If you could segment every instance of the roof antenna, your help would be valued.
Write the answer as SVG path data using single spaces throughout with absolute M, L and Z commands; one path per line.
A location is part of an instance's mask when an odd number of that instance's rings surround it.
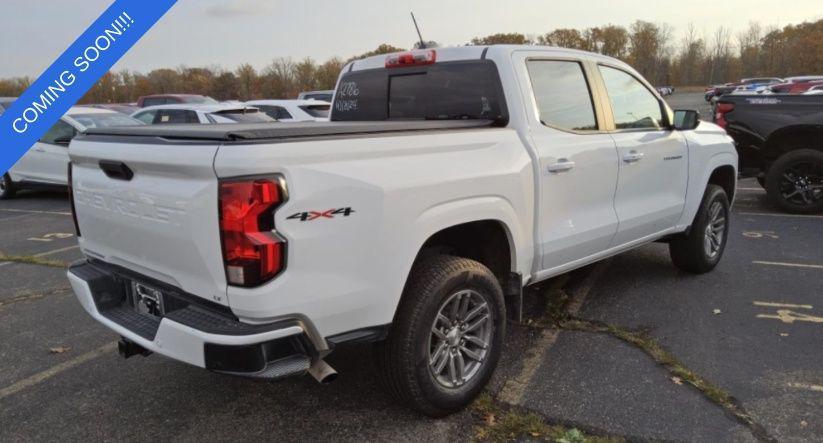
M 426 44 L 422 37 L 420 30 L 414 15 L 413 12 L 410 12 L 415 28 L 419 38 L 420 45 L 420 49 L 426 49 Z

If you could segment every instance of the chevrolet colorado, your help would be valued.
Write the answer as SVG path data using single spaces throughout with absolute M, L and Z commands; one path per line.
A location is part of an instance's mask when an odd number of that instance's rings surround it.
M 385 385 L 400 401 L 425 414 L 439 417 L 464 407 L 484 388 L 500 358 L 508 316 L 518 317 L 523 287 L 652 241 L 668 241 L 674 265 L 692 273 L 710 272 L 724 253 L 738 158 L 730 139 L 717 125 L 698 121 L 696 111 L 671 111 L 649 83 L 630 67 L 615 59 L 579 51 L 533 46 L 490 46 L 423 50 L 372 57 L 347 64 L 338 80 L 329 123 L 168 126 L 91 130 L 71 142 L 72 199 L 80 246 L 88 259 L 72 266 L 67 276 L 87 313 L 120 335 L 123 356 L 156 353 L 217 372 L 269 379 L 307 373 L 324 382 L 336 375 L 323 358 L 345 342 L 372 342 Z
M 765 96 L 746 96 L 724 95 L 715 106 L 715 122 L 726 130 L 736 143 L 740 158 L 741 175 L 755 177 L 766 190 L 770 200 L 786 211 L 796 213 L 811 213 L 823 211 L 823 96 L 774 94 Z

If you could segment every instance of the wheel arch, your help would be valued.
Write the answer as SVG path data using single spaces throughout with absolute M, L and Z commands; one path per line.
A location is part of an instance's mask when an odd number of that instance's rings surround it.
M 792 125 L 778 130 L 771 134 L 766 141 L 763 156 L 767 168 L 778 158 L 782 155 L 788 152 L 799 149 L 811 149 L 823 151 L 823 125 Z

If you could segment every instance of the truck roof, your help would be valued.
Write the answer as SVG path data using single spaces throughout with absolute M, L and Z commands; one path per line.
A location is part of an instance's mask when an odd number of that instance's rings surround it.
M 131 140 L 151 138 L 152 142 L 195 141 L 236 142 L 263 141 L 336 136 L 369 135 L 398 132 L 446 130 L 479 128 L 493 126 L 494 120 L 468 120 L 387 121 L 370 121 L 366 122 L 352 121 L 342 122 L 292 123 L 209 124 L 200 125 L 184 124 L 154 125 L 100 128 L 91 128 L 77 139 L 109 139 L 113 138 Z
M 494 57 L 507 58 L 515 51 L 534 51 L 549 52 L 559 57 L 575 57 L 583 59 L 598 60 L 631 68 L 620 60 L 597 53 L 573 49 L 550 46 L 530 45 L 503 45 L 473 46 L 446 47 L 429 48 L 437 52 L 436 62 L 441 62 L 482 59 Z M 354 61 L 344 67 L 344 71 L 349 69 L 354 71 L 367 69 L 384 68 L 386 59 L 389 54 L 381 54 Z

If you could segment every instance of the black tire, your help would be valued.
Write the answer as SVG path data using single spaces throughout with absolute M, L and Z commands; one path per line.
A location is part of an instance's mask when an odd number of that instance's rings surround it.
M 675 266 L 690 273 L 701 274 L 711 271 L 719 262 L 722 257 L 728 237 L 729 211 L 729 200 L 723 188 L 709 183 L 697 213 L 688 233 L 677 237 L 669 243 L 670 256 Z M 715 217 L 715 208 L 719 208 L 719 215 L 722 219 Z M 708 232 L 712 224 L 712 235 Z M 720 232 L 719 239 L 716 233 Z M 722 227 L 722 231 L 717 230 Z
M 506 317 L 503 293 L 499 282 L 488 268 L 474 260 L 444 255 L 434 255 L 419 259 L 413 268 L 405 289 L 387 340 L 375 345 L 375 356 L 382 382 L 395 398 L 411 408 L 428 416 L 441 417 L 464 409 L 480 393 L 492 375 L 501 354 L 506 324 Z M 438 313 L 452 306 L 448 302 L 463 293 L 466 300 L 468 313 L 483 307 L 479 302 L 471 306 L 472 300 L 484 302 L 487 308 L 486 314 L 478 314 L 465 323 L 478 322 L 488 314 L 489 319 L 479 328 L 465 334 L 483 331 L 488 339 L 485 351 L 472 340 L 482 335 L 478 332 L 463 346 L 462 334 L 456 338 L 461 344 L 448 344 L 464 328 L 457 323 L 444 322 L 453 318 L 438 318 Z M 443 379 L 457 380 L 452 371 L 452 360 L 457 368 L 462 361 L 466 376 L 454 386 L 445 386 Z M 446 360 L 450 362 L 444 367 L 446 374 L 435 375 L 435 366 Z M 470 359 L 462 350 L 469 347 L 476 358 L 481 355 L 480 362 Z M 453 324 L 447 332 L 442 332 L 438 325 Z M 433 334 L 433 329 L 438 329 L 441 339 Z M 459 304 L 457 309 L 463 312 L 463 305 Z M 444 360 L 432 358 L 440 355 Z M 475 370 L 468 373 L 474 363 Z M 456 302 L 461 304 L 459 296 Z
M 771 166 L 766 175 L 766 184 L 765 188 L 771 201 L 787 212 L 800 214 L 813 213 L 823 211 L 823 152 L 810 149 L 799 149 L 785 154 L 777 159 Z
M 13 198 L 16 192 L 16 188 L 9 175 L 6 172 L 0 179 L 0 200 L 10 199 Z

